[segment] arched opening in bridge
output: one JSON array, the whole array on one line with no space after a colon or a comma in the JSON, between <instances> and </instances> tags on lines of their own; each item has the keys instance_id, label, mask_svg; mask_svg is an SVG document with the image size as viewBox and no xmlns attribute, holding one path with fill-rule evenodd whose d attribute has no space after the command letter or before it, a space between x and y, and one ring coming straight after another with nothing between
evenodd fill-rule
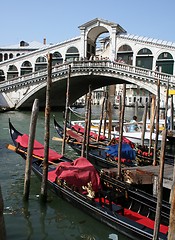
<instances>
[{"instance_id":1,"label":"arched opening in bridge","mask_svg":"<svg viewBox=\"0 0 175 240\"><path fill-rule=\"evenodd\" d=\"M58 64L62 64L63 62L63 58L60 52L56 51L58 52L54 52L52 55L52 66L54 66Z\"/></svg>"},{"instance_id":2,"label":"arched opening in bridge","mask_svg":"<svg viewBox=\"0 0 175 240\"><path fill-rule=\"evenodd\" d=\"M13 54L11 52L9 55L9 59L12 59L13 58Z\"/></svg>"},{"instance_id":3,"label":"arched opening in bridge","mask_svg":"<svg viewBox=\"0 0 175 240\"><path fill-rule=\"evenodd\" d=\"M3 55L4 54L0 53L0 62L4 61L3 60Z\"/></svg>"},{"instance_id":4,"label":"arched opening in bridge","mask_svg":"<svg viewBox=\"0 0 175 240\"><path fill-rule=\"evenodd\" d=\"M72 47L68 48L68 49L65 56L65 61L74 61L79 59L79 52L77 48L75 47Z\"/></svg>"},{"instance_id":5,"label":"arched opening in bridge","mask_svg":"<svg viewBox=\"0 0 175 240\"><path fill-rule=\"evenodd\" d=\"M39 71L47 68L47 61L45 57L41 56L36 59L35 67L35 71Z\"/></svg>"},{"instance_id":6,"label":"arched opening in bridge","mask_svg":"<svg viewBox=\"0 0 175 240\"><path fill-rule=\"evenodd\" d=\"M21 76L32 73L32 68L33 70L32 65L29 61L26 61L22 63L21 68L21 74L20 72Z\"/></svg>"},{"instance_id":7,"label":"arched opening in bridge","mask_svg":"<svg viewBox=\"0 0 175 240\"><path fill-rule=\"evenodd\" d=\"M4 60L8 60L8 54L6 52L4 55Z\"/></svg>"},{"instance_id":8,"label":"arched opening in bridge","mask_svg":"<svg viewBox=\"0 0 175 240\"><path fill-rule=\"evenodd\" d=\"M96 27L91 29L88 33L87 40L87 54L86 54L88 59L92 58L95 56L99 58L101 58L101 54L103 53L103 57L105 57L105 52L107 53L106 56L107 58L109 51L108 53L109 47L109 43L110 39L108 30L104 27L100 26L101 27Z\"/></svg>"},{"instance_id":9,"label":"arched opening in bridge","mask_svg":"<svg viewBox=\"0 0 175 240\"><path fill-rule=\"evenodd\" d=\"M10 80L14 78L18 77L19 72L18 71L17 67L14 65L10 65L7 72L7 80Z\"/></svg>"},{"instance_id":10,"label":"arched opening in bridge","mask_svg":"<svg viewBox=\"0 0 175 240\"><path fill-rule=\"evenodd\" d=\"M146 48L142 48L141 51L140 49L136 57L136 66L139 67L143 68L150 69L152 70L153 66L153 55L150 49Z\"/></svg>"},{"instance_id":11,"label":"arched opening in bridge","mask_svg":"<svg viewBox=\"0 0 175 240\"><path fill-rule=\"evenodd\" d=\"M0 70L0 82L5 81L5 75L3 70Z\"/></svg>"},{"instance_id":12,"label":"arched opening in bridge","mask_svg":"<svg viewBox=\"0 0 175 240\"><path fill-rule=\"evenodd\" d=\"M165 52L161 53L158 57L157 62L156 60L156 65L160 71L164 73L171 74L173 75L173 70L174 62L173 58L171 54L167 52Z\"/></svg>"},{"instance_id":13,"label":"arched opening in bridge","mask_svg":"<svg viewBox=\"0 0 175 240\"><path fill-rule=\"evenodd\" d=\"M133 63L133 51L131 47L129 45L125 44L121 46L120 46L117 52L117 59L115 60L120 61L121 61L127 64L132 65Z\"/></svg>"}]
</instances>

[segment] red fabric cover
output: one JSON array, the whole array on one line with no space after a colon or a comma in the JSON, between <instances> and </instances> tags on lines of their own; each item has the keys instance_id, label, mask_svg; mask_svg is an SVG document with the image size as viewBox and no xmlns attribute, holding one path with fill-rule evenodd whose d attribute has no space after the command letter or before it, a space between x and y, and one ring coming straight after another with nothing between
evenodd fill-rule
<instances>
[{"instance_id":1,"label":"red fabric cover","mask_svg":"<svg viewBox=\"0 0 175 240\"><path fill-rule=\"evenodd\" d=\"M44 146L39 142L35 140L34 141L33 154L39 157L43 158L44 156ZM17 140L16 138L16 142L20 144L20 146L24 147L25 148L29 147L28 146L28 142L29 136L27 134L23 134L25 135L19 136L18 136ZM47 160L52 161L57 160L61 158L62 156L63 155L59 154L53 150L49 149L49 159Z\"/></svg>"},{"instance_id":2,"label":"red fabric cover","mask_svg":"<svg viewBox=\"0 0 175 240\"><path fill-rule=\"evenodd\" d=\"M58 177L60 179L65 180L68 184L69 185L75 186L81 189L82 189L82 186L87 186L87 183L92 182L92 187L95 192L102 188L101 187L100 178L97 172L94 167L87 159L83 157L79 157L71 163L69 162L61 162L56 169L57 170L48 173L48 179L53 182L55 181L56 177Z\"/></svg>"},{"instance_id":3,"label":"red fabric cover","mask_svg":"<svg viewBox=\"0 0 175 240\"><path fill-rule=\"evenodd\" d=\"M154 229L154 221L146 217L141 215L141 214L134 212L128 209L124 209L124 216L125 216L134 221L147 227L151 229ZM159 232L166 234L168 231L168 226L167 226L160 224L160 227Z\"/></svg>"},{"instance_id":4,"label":"red fabric cover","mask_svg":"<svg viewBox=\"0 0 175 240\"><path fill-rule=\"evenodd\" d=\"M122 143L126 143L130 145L132 149L133 148L135 147L135 144L131 141L125 137L122 137ZM118 137L114 139L117 141L119 141L119 137Z\"/></svg>"},{"instance_id":5,"label":"red fabric cover","mask_svg":"<svg viewBox=\"0 0 175 240\"><path fill-rule=\"evenodd\" d=\"M75 139L76 141L81 143L82 141L83 143L83 137L81 136L77 133L71 130L67 130L66 133L66 135L70 137Z\"/></svg>"},{"instance_id":6,"label":"red fabric cover","mask_svg":"<svg viewBox=\"0 0 175 240\"><path fill-rule=\"evenodd\" d=\"M84 127L81 126L77 124L76 124L72 126L72 130L73 129L79 133L85 134L84 133ZM90 131L90 137L95 138L93 139L97 139L98 135L98 134L92 131ZM106 139L106 137L102 135L100 135L99 137L99 141L100 139L101 141Z\"/></svg>"},{"instance_id":7,"label":"red fabric cover","mask_svg":"<svg viewBox=\"0 0 175 240\"><path fill-rule=\"evenodd\" d=\"M90 136L94 138L95 139L96 139L98 138L98 134L94 132L91 131L90 134ZM100 135L99 137L99 141L100 140L102 141L106 139L106 137L102 135Z\"/></svg>"},{"instance_id":8,"label":"red fabric cover","mask_svg":"<svg viewBox=\"0 0 175 240\"><path fill-rule=\"evenodd\" d=\"M84 128L81 126L77 124L76 124L72 126L72 130L73 129L78 132L81 133L85 134L84 133Z\"/></svg>"}]
</instances>

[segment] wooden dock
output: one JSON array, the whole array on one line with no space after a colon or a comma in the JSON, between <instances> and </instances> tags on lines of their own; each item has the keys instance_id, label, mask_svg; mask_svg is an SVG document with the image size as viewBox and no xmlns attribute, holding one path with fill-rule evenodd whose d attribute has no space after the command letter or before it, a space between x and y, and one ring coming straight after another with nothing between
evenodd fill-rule
<instances>
[{"instance_id":1,"label":"wooden dock","mask_svg":"<svg viewBox=\"0 0 175 240\"><path fill-rule=\"evenodd\" d=\"M153 194L156 195L157 193L157 188L159 172L159 166L155 166L150 165L146 166L128 167L121 168L124 175L124 181L130 184L152 184L153 186ZM174 167L173 165L165 164L164 166L164 170L163 187L167 189L171 190L173 182L173 173ZM107 174L113 176L117 176L117 168L112 168L108 169L103 169Z\"/></svg>"},{"instance_id":2,"label":"wooden dock","mask_svg":"<svg viewBox=\"0 0 175 240\"><path fill-rule=\"evenodd\" d=\"M152 176L153 181L154 181L153 183L158 180L159 170L159 166L155 166L149 165L150 166L145 166L130 168L129 171L131 171L131 172L135 170L145 177L146 175L148 176ZM164 170L163 187L164 187L171 190L173 182L173 171L174 167L172 165L166 164L164 166Z\"/></svg>"}]
</instances>

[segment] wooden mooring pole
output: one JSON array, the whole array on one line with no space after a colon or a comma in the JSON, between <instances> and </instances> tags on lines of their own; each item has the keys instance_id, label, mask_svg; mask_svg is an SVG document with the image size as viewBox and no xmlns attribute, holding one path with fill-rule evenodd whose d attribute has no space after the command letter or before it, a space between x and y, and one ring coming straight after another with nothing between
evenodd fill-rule
<instances>
[{"instance_id":1,"label":"wooden mooring pole","mask_svg":"<svg viewBox=\"0 0 175 240\"><path fill-rule=\"evenodd\" d=\"M159 111L160 107L160 79L158 79L157 82L157 97L156 112L156 134L154 146L153 162L153 166L155 166L157 161L157 153L158 143L159 127L159 115L160 109Z\"/></svg>"},{"instance_id":2,"label":"wooden mooring pole","mask_svg":"<svg viewBox=\"0 0 175 240\"><path fill-rule=\"evenodd\" d=\"M67 125L68 117L69 102L70 88L70 79L71 69L71 65L69 65L68 75L67 82L66 98L65 114L64 117L64 130L63 135L62 150L62 155L64 155L65 151L66 134Z\"/></svg>"},{"instance_id":3,"label":"wooden mooring pole","mask_svg":"<svg viewBox=\"0 0 175 240\"><path fill-rule=\"evenodd\" d=\"M101 132L103 118L104 108L105 100L105 96L103 99L101 111L100 120L98 132L97 143L99 141Z\"/></svg>"},{"instance_id":4,"label":"wooden mooring pole","mask_svg":"<svg viewBox=\"0 0 175 240\"><path fill-rule=\"evenodd\" d=\"M87 127L86 142L86 158L88 158L89 144L89 139L91 128L91 85L89 85L89 89L88 100L88 114Z\"/></svg>"},{"instance_id":5,"label":"wooden mooring pole","mask_svg":"<svg viewBox=\"0 0 175 240\"><path fill-rule=\"evenodd\" d=\"M30 184L31 168L32 160L33 148L35 136L36 128L37 119L39 110L39 100L37 99L36 98L33 104L31 118L29 132L29 138L27 151L27 155L25 169L24 189L23 195L23 199L27 201L29 197L30 188Z\"/></svg>"},{"instance_id":6,"label":"wooden mooring pole","mask_svg":"<svg viewBox=\"0 0 175 240\"><path fill-rule=\"evenodd\" d=\"M152 142L152 135L154 131L154 123L156 110L155 101L155 96L156 95L152 96L151 106L150 117L150 131L149 146L149 153L151 152Z\"/></svg>"},{"instance_id":7,"label":"wooden mooring pole","mask_svg":"<svg viewBox=\"0 0 175 240\"><path fill-rule=\"evenodd\" d=\"M6 234L5 223L3 213L4 209L3 196L2 198L1 185L0 187L0 238L1 240L5 240L6 238Z\"/></svg>"},{"instance_id":8,"label":"wooden mooring pole","mask_svg":"<svg viewBox=\"0 0 175 240\"><path fill-rule=\"evenodd\" d=\"M162 205L163 191L163 183L164 169L165 155L166 147L167 129L167 117L168 101L168 95L169 83L168 81L166 97L165 102L165 128L162 133L161 151L160 158L160 162L158 180L157 198L156 214L155 217L155 222L153 236L153 240L157 240L158 239L158 235L160 226L161 212ZM156 120L157 122L157 117Z\"/></svg>"},{"instance_id":9,"label":"wooden mooring pole","mask_svg":"<svg viewBox=\"0 0 175 240\"><path fill-rule=\"evenodd\" d=\"M108 107L108 117L109 121L108 126L108 138L110 141L111 137L112 125L112 110L111 103L109 100Z\"/></svg>"},{"instance_id":10,"label":"wooden mooring pole","mask_svg":"<svg viewBox=\"0 0 175 240\"><path fill-rule=\"evenodd\" d=\"M43 172L41 186L41 196L40 194L41 201L45 202L47 199L47 187L48 169L48 163L49 147L50 129L50 93L52 81L51 77L52 71L52 54L49 53L47 56L48 60L48 69L47 82L46 95L45 114L45 127L44 146L44 155L43 168Z\"/></svg>"},{"instance_id":11,"label":"wooden mooring pole","mask_svg":"<svg viewBox=\"0 0 175 240\"><path fill-rule=\"evenodd\" d=\"M126 84L123 84L123 92L122 101L122 105L120 113L120 128L119 137L118 152L118 178L121 179L121 154L122 148L123 132L123 124L124 120L125 106L126 90Z\"/></svg>"},{"instance_id":12,"label":"wooden mooring pole","mask_svg":"<svg viewBox=\"0 0 175 240\"><path fill-rule=\"evenodd\" d=\"M148 104L147 102L144 109L143 120L143 125L141 137L141 144L144 148L144 141L146 128L146 124L147 114L148 108Z\"/></svg>"}]
</instances>

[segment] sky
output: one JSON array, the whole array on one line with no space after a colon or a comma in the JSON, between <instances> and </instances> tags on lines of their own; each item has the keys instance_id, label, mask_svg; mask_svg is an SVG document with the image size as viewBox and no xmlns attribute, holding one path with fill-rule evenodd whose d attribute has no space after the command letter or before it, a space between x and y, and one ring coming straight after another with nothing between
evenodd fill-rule
<instances>
[{"instance_id":1,"label":"sky","mask_svg":"<svg viewBox=\"0 0 175 240\"><path fill-rule=\"evenodd\" d=\"M100 18L106 20L119 24L130 34L174 42L175 42L175 0L112 0L30 0L26 1L22 0L1 0L1 19L0 24L1 28L0 41L0 47L17 44L23 40L27 42L37 41L42 43L44 38L46 38L47 44L53 43L53 44L61 42L75 37L80 36L79 26L96 18Z\"/></svg>"}]
</instances>

